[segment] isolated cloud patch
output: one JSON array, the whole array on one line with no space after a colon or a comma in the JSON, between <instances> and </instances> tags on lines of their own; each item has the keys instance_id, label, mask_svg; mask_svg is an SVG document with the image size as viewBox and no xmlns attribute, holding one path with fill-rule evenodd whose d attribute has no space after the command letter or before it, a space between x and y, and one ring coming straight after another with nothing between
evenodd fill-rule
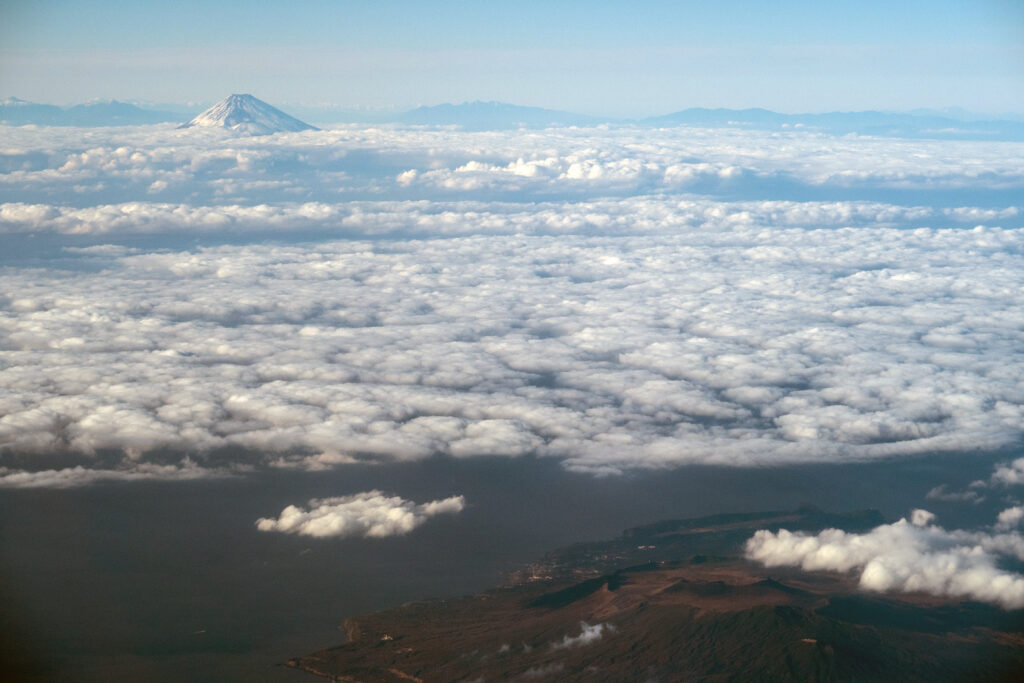
<instances>
[{"instance_id":1,"label":"isolated cloud patch","mask_svg":"<svg viewBox=\"0 0 1024 683\"><path fill-rule=\"evenodd\" d=\"M565 635L562 640L552 644L552 649L566 649L590 645L602 639L605 633L610 633L615 631L615 627L611 624L605 623L600 623L592 625L582 621L580 622L581 632L578 636Z\"/></svg>"},{"instance_id":2,"label":"isolated cloud patch","mask_svg":"<svg viewBox=\"0 0 1024 683\"><path fill-rule=\"evenodd\" d=\"M947 484L941 484L928 491L926 498L930 500L937 500L947 502L956 502L978 504L984 501L985 497L974 488L970 488L962 491L951 490Z\"/></svg>"},{"instance_id":3,"label":"isolated cloud patch","mask_svg":"<svg viewBox=\"0 0 1024 683\"><path fill-rule=\"evenodd\" d=\"M1010 462L997 466L988 483L989 485L1008 486L1020 485L1024 484L1024 458L1018 458Z\"/></svg>"},{"instance_id":4,"label":"isolated cloud patch","mask_svg":"<svg viewBox=\"0 0 1024 683\"><path fill-rule=\"evenodd\" d=\"M926 498L951 502L961 502L980 503L986 499L986 492L994 489L999 490L1024 485L1024 458L1017 458L1011 461L999 463L995 466L993 473L987 478L974 481L966 488L962 490L952 490L945 484L936 487L929 491ZM1012 515L1019 515L1019 506L1004 511L1005 518L1001 515L997 526L1010 527L1015 526L1019 518Z\"/></svg>"},{"instance_id":5,"label":"isolated cloud patch","mask_svg":"<svg viewBox=\"0 0 1024 683\"><path fill-rule=\"evenodd\" d=\"M746 556L769 567L796 566L808 571L859 572L859 585L865 590L879 592L921 592L935 595L969 599L996 604L1008 609L1024 608L1024 575L999 568L1000 556L1010 556L1024 561L1024 538L1018 532L994 533L979 531L946 530L934 524L934 514L923 510L914 510L910 521L903 519L862 534L849 533L836 529L827 529L817 534L799 532L759 530L745 545ZM1016 524L1020 516L1016 509L1001 515L996 529L1001 530Z\"/></svg>"},{"instance_id":6,"label":"isolated cloud patch","mask_svg":"<svg viewBox=\"0 0 1024 683\"><path fill-rule=\"evenodd\" d=\"M260 531L288 533L322 538L331 537L354 537L379 538L404 535L419 527L430 518L440 514L453 514L463 511L466 502L461 495L419 504L375 490L348 496L310 500L307 509L292 505L285 508L278 518L260 518L255 524Z\"/></svg>"},{"instance_id":7,"label":"isolated cloud patch","mask_svg":"<svg viewBox=\"0 0 1024 683\"><path fill-rule=\"evenodd\" d=\"M995 527L996 529L1003 530L1013 529L1019 526L1024 517L1024 506L1017 505L1006 509L999 513Z\"/></svg>"}]
</instances>

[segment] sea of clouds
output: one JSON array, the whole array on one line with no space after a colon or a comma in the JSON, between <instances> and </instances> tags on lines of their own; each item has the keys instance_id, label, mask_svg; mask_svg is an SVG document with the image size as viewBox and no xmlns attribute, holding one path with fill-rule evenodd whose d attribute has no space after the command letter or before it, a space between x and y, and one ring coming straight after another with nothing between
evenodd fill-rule
<instances>
[{"instance_id":1,"label":"sea of clouds","mask_svg":"<svg viewBox=\"0 0 1024 683\"><path fill-rule=\"evenodd\" d=\"M534 455L559 458L568 469L599 474L707 463L743 466L883 458L969 449L995 450L1019 442L1024 424L1024 144L882 139L736 130L600 128L488 132L359 126L250 138L214 131L150 126L118 129L4 128L0 163L0 432L0 486L66 486L104 479L195 478L268 467L323 468L363 461Z\"/></svg>"}]
</instances>

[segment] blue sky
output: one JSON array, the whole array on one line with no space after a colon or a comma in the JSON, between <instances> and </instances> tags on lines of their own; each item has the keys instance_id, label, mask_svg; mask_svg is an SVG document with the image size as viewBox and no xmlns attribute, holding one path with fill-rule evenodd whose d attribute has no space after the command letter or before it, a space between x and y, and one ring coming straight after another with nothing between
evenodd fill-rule
<instances>
[{"instance_id":1,"label":"blue sky","mask_svg":"<svg viewBox=\"0 0 1024 683\"><path fill-rule=\"evenodd\" d=\"M96 97L174 102L215 100L232 91L248 91L274 102L330 103L345 106L405 106L477 99L490 99L612 115L647 115L696 106L762 106L783 111L960 106L986 112L1024 111L1024 5L1016 0L811 2L582 2L326 2L282 3L181 1L176 3L29 1L0 3L0 94L65 104Z\"/></svg>"}]
</instances>

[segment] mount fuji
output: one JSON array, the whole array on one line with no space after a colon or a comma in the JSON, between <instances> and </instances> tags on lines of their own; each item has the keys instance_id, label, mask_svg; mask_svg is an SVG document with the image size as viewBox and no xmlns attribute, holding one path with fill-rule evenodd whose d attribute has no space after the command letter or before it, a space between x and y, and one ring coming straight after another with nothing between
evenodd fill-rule
<instances>
[{"instance_id":1,"label":"mount fuji","mask_svg":"<svg viewBox=\"0 0 1024 683\"><path fill-rule=\"evenodd\" d=\"M249 94L233 94L200 114L187 123L181 125L180 128L199 127L220 127L252 135L261 135L279 132L294 132L318 129L295 118L256 98Z\"/></svg>"}]
</instances>

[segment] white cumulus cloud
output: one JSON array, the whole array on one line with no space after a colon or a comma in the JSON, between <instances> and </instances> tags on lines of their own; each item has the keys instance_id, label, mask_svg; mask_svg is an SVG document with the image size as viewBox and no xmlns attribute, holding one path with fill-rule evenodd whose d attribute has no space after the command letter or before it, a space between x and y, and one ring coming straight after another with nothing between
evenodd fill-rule
<instances>
[{"instance_id":1,"label":"white cumulus cloud","mask_svg":"<svg viewBox=\"0 0 1024 683\"><path fill-rule=\"evenodd\" d=\"M605 633L610 633L615 631L615 627L611 624L605 623L599 623L593 625L580 621L581 634L575 636L565 635L562 640L552 644L552 649L565 649L590 645L602 639Z\"/></svg>"},{"instance_id":2,"label":"white cumulus cloud","mask_svg":"<svg viewBox=\"0 0 1024 683\"><path fill-rule=\"evenodd\" d=\"M1017 532L992 534L982 531L946 530L934 524L934 515L924 510L914 510L911 522L905 519L859 534L830 528L815 534L782 530L775 532L760 529L745 545L746 556L769 567L796 566L808 571L858 572L860 588L880 592L916 592L988 602L1010 609L1024 608L1024 575L1001 569L998 564L1002 555L1024 560L1024 538ZM997 528L1006 528L1002 515Z\"/></svg>"},{"instance_id":3,"label":"white cumulus cloud","mask_svg":"<svg viewBox=\"0 0 1024 683\"><path fill-rule=\"evenodd\" d=\"M996 529L1005 530L1013 529L1019 526L1021 521L1024 520L1024 506L1017 505L1003 510L999 513L995 527Z\"/></svg>"},{"instance_id":4,"label":"white cumulus cloud","mask_svg":"<svg viewBox=\"0 0 1024 683\"><path fill-rule=\"evenodd\" d=\"M348 496L310 500L307 509L292 505L285 508L277 518L261 518L255 524L260 531L296 534L317 537L358 537L377 538L405 535L422 525L430 518L440 514L451 514L461 512L465 506L465 500L461 495L419 504L375 490Z\"/></svg>"}]
</instances>

